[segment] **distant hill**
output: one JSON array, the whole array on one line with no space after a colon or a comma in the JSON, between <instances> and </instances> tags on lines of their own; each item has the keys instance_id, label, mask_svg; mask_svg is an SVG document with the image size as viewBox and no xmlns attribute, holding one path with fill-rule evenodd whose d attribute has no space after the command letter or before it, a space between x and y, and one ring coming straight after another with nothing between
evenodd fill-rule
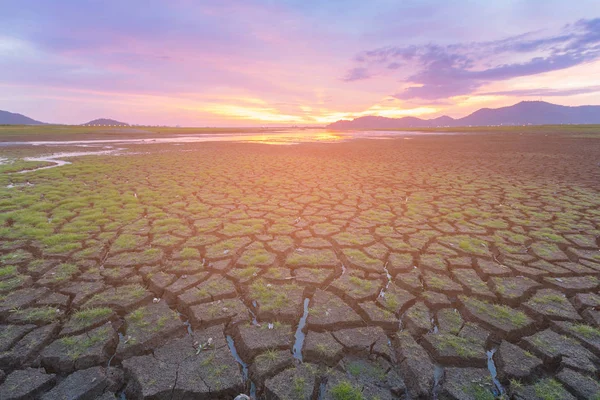
<instances>
[{"instance_id":1,"label":"distant hill","mask_svg":"<svg viewBox=\"0 0 600 400\"><path fill-rule=\"evenodd\" d=\"M328 125L327 128L340 130L353 129L384 129L407 128L424 128L470 126L511 125L524 125L569 124L600 124L600 106L580 106L574 107L557 105L541 101L523 101L514 105L495 109L485 108L480 109L465 117L457 119L445 116L427 120L414 117L392 118L370 116L360 117L353 120L341 120Z\"/></svg>"},{"instance_id":2,"label":"distant hill","mask_svg":"<svg viewBox=\"0 0 600 400\"><path fill-rule=\"evenodd\" d=\"M30 118L21 114L4 111L0 110L0 125L41 125L45 123Z\"/></svg>"},{"instance_id":3,"label":"distant hill","mask_svg":"<svg viewBox=\"0 0 600 400\"><path fill-rule=\"evenodd\" d=\"M96 119L87 123L81 124L84 126L131 126L127 123L121 122L111 119L101 118L100 119Z\"/></svg>"}]
</instances>

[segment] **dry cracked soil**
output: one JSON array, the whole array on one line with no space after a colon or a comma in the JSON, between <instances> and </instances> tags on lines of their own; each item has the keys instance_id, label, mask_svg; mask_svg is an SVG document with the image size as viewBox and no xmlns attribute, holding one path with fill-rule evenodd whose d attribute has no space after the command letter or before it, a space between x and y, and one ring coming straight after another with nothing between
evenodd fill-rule
<instances>
[{"instance_id":1,"label":"dry cracked soil","mask_svg":"<svg viewBox=\"0 0 600 400\"><path fill-rule=\"evenodd\" d=\"M498 134L421 137L280 146L234 143L127 145L128 154L73 158L70 165L19 174L16 164L0 166L0 399L232 399L242 392L260 399L358 400L363 399L600 399L600 137L564 134ZM3 148L3 156L29 154L32 149Z\"/></svg>"}]
</instances>

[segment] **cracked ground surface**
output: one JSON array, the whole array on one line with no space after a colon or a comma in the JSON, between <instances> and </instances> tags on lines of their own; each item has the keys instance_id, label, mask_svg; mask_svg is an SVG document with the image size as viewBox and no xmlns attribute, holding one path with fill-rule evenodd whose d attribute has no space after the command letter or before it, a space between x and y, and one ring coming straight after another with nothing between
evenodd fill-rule
<instances>
[{"instance_id":1,"label":"cracked ground surface","mask_svg":"<svg viewBox=\"0 0 600 400\"><path fill-rule=\"evenodd\" d=\"M40 398L45 399L145 399L232 398L242 392L269 399L491 399L498 397L521 399L600 398L600 250L600 138L563 134L439 136L283 146L231 143L125 146L130 154L76 158L71 165L20 174L13 173L28 163L1 166L0 221L0 399ZM5 157L32 153L27 148L4 148Z\"/></svg>"}]
</instances>

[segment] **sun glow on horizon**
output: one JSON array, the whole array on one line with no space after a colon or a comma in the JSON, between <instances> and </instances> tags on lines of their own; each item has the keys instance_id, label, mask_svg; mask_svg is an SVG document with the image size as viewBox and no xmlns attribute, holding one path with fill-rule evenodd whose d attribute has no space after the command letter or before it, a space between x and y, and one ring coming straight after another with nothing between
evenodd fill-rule
<instances>
[{"instance_id":1,"label":"sun glow on horizon","mask_svg":"<svg viewBox=\"0 0 600 400\"><path fill-rule=\"evenodd\" d=\"M194 110L204 112L215 115L225 116L234 120L248 120L260 122L300 123L305 122L303 118L296 116L283 114L279 113L277 109L270 107L254 107L230 104L213 104L194 108L196 107L182 108L184 109L194 111Z\"/></svg>"},{"instance_id":2,"label":"sun glow on horizon","mask_svg":"<svg viewBox=\"0 0 600 400\"><path fill-rule=\"evenodd\" d=\"M281 110L275 106L270 106L267 101L256 98L230 98L228 102L204 104L185 105L179 106L182 110L221 116L234 120L245 120L255 122L295 124L326 124L345 119L352 119L367 116L377 116L391 118L399 118L409 116L417 117L438 112L437 108L429 107L403 108L400 101L390 98L385 98L380 102L362 111L356 112L342 112L306 105L298 106L297 114Z\"/></svg>"}]
</instances>

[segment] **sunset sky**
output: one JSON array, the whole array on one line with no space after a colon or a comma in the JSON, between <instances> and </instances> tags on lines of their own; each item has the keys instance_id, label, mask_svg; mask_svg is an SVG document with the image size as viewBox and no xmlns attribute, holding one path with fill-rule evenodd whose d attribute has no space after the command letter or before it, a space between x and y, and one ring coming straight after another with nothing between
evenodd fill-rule
<instances>
[{"instance_id":1,"label":"sunset sky","mask_svg":"<svg viewBox=\"0 0 600 400\"><path fill-rule=\"evenodd\" d=\"M597 0L558 1L554 0L420 1L219 0L211 1L175 0L90 1L86 0L36 1L3 1L0 5L0 109L20 113L45 122L77 124L102 116L131 123L194 126L318 125L365 115L436 117L445 114L458 118L482 107L499 107L525 100L542 100L565 105L600 104L600 11Z\"/></svg>"}]
</instances>

